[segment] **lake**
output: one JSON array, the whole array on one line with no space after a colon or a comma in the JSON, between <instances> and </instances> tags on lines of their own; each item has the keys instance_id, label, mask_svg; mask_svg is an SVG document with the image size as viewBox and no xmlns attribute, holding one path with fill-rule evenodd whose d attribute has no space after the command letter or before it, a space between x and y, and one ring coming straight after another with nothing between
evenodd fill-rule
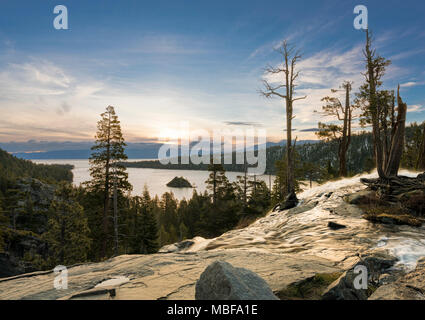
<instances>
[{"instance_id":1,"label":"lake","mask_svg":"<svg viewBox=\"0 0 425 320\"><path fill-rule=\"evenodd\" d=\"M205 181L208 179L209 171L181 170L152 169L144 168L128 168L129 181L133 186L133 190L132 195L141 195L146 184L152 197L158 195L159 197L166 192L172 192L177 199L191 198L193 192L193 188L186 188L182 189L168 187L165 185L177 176L181 176L187 179L195 187L198 192L204 192L206 189ZM31 160L35 163L42 164L70 164L74 166L73 172L74 178L73 183L77 186L81 183L90 180L89 167L89 161L84 159L78 160L73 159L71 160L52 160ZM244 174L237 172L226 172L227 179L232 182L236 181L238 176ZM256 178L265 181L268 187L270 180L272 184L275 176L263 175ZM142 161L147 159L131 159L131 161Z\"/></svg>"}]
</instances>

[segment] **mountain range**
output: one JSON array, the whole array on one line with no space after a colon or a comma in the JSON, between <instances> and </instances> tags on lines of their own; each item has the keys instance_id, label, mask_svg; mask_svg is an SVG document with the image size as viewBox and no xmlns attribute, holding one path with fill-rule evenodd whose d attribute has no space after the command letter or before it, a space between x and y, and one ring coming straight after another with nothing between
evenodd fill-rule
<instances>
[{"instance_id":1,"label":"mountain range","mask_svg":"<svg viewBox=\"0 0 425 320\"><path fill-rule=\"evenodd\" d=\"M94 142L88 141L75 142L69 141L60 142L58 141L42 141L30 140L25 142L0 142L0 148L10 153L19 158L26 159L88 159L91 153L90 149ZM129 159L157 159L159 149L164 144L153 142L141 142L141 143L127 142L126 153ZM256 146L259 148L277 146L282 146L286 145L286 140L282 140L278 142L268 142L264 145ZM297 145L317 142L317 140L303 140L297 141Z\"/></svg>"}]
</instances>

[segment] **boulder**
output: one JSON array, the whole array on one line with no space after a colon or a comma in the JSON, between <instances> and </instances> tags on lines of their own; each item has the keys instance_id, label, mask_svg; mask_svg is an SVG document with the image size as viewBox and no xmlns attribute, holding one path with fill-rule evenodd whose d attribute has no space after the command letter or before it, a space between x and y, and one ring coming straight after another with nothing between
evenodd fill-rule
<instances>
[{"instance_id":1,"label":"boulder","mask_svg":"<svg viewBox=\"0 0 425 320\"><path fill-rule=\"evenodd\" d=\"M322 297L323 300L367 300L376 288L376 287L379 282L380 275L385 273L386 270L393 266L397 259L382 252L377 251L361 257L358 262L353 265L349 270L345 272L334 282L326 290ZM366 266L368 280L367 289L359 289L355 288L355 280L357 276L360 276L360 273L355 273L354 271L357 265Z\"/></svg>"},{"instance_id":2,"label":"boulder","mask_svg":"<svg viewBox=\"0 0 425 320\"><path fill-rule=\"evenodd\" d=\"M297 206L299 201L295 193L293 192L291 193L290 193L280 205L280 209L281 211L286 210L293 208Z\"/></svg>"},{"instance_id":3,"label":"boulder","mask_svg":"<svg viewBox=\"0 0 425 320\"><path fill-rule=\"evenodd\" d=\"M196 243L192 240L185 240L180 242L164 246L157 252L162 253L171 253L183 251L189 248Z\"/></svg>"},{"instance_id":4,"label":"boulder","mask_svg":"<svg viewBox=\"0 0 425 320\"><path fill-rule=\"evenodd\" d=\"M336 223L331 221L331 222L328 223L328 227L333 230L337 230L346 228L346 226L341 224Z\"/></svg>"},{"instance_id":5,"label":"boulder","mask_svg":"<svg viewBox=\"0 0 425 320\"><path fill-rule=\"evenodd\" d=\"M201 275L199 280L196 283L196 288L195 299L198 300L278 300L266 282L254 272L243 268L236 268L224 261L216 261L208 266Z\"/></svg>"}]
</instances>

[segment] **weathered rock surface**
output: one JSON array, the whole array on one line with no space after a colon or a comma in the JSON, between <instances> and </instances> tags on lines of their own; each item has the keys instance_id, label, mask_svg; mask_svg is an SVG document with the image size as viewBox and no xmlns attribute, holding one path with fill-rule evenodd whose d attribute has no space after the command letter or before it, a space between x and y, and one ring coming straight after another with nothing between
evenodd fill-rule
<instances>
[{"instance_id":1,"label":"weathered rock surface","mask_svg":"<svg viewBox=\"0 0 425 320\"><path fill-rule=\"evenodd\" d=\"M351 269L359 261L359 257L365 259L378 248L391 256L390 260L399 259L393 268L414 268L418 259L425 254L425 229L398 225L376 225L362 218L363 213L359 208L344 201L344 197L365 188L359 181L359 176L329 183L309 190L298 195L302 204L292 210L279 212L271 212L246 228L230 231L216 238L207 240L200 238L191 239L162 249L160 253L152 255L124 255L99 263L86 264L68 268L68 290L57 290L53 288L54 272L26 274L8 279L0 279L0 299L194 299L196 282L208 265L216 261L226 261L236 268L248 268L266 281L273 292L277 294L298 283L309 283L314 279L328 278L334 274L339 274ZM383 268L389 285L397 280L392 272ZM329 222L336 222L347 227L336 231L327 227Z\"/></svg>"},{"instance_id":2,"label":"weathered rock surface","mask_svg":"<svg viewBox=\"0 0 425 320\"><path fill-rule=\"evenodd\" d=\"M369 300L425 300L425 259L421 259L418 263L415 270L401 277L395 281L391 283L380 286L369 298Z\"/></svg>"},{"instance_id":3,"label":"weathered rock surface","mask_svg":"<svg viewBox=\"0 0 425 320\"><path fill-rule=\"evenodd\" d=\"M363 190L358 192L357 192L346 196L345 199L349 204L353 204L355 205L363 203L367 201L368 201L369 197L373 196L374 195L374 191L367 190Z\"/></svg>"},{"instance_id":4,"label":"weathered rock surface","mask_svg":"<svg viewBox=\"0 0 425 320\"><path fill-rule=\"evenodd\" d=\"M268 285L263 279L253 272L244 268L236 268L227 262L217 261L207 267L196 284L195 300L278 300Z\"/></svg>"},{"instance_id":5,"label":"weathered rock surface","mask_svg":"<svg viewBox=\"0 0 425 320\"><path fill-rule=\"evenodd\" d=\"M240 250L219 250L215 251L203 251L196 253L179 253L144 255L124 255L99 263L79 265L68 269L68 290L56 290L52 284L56 275L52 272L38 272L31 274L26 274L0 280L0 299L152 299L191 300L195 298L195 284L206 267L217 260L228 262L237 268L246 267L246 262L250 261L250 269L266 281L273 292L280 291L291 283L314 276L316 272L329 273L341 270L328 260L311 256L292 256L288 254L276 254L264 252L255 252ZM114 279L120 276L127 277L130 281L109 287L95 287L99 284L109 279ZM115 296L105 293L107 289L115 289Z\"/></svg>"}]
</instances>

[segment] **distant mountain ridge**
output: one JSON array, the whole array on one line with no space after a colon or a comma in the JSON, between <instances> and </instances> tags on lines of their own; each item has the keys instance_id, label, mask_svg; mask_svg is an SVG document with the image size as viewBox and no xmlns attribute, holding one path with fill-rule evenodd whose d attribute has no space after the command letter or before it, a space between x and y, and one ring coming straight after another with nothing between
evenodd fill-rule
<instances>
[{"instance_id":1,"label":"distant mountain ridge","mask_svg":"<svg viewBox=\"0 0 425 320\"><path fill-rule=\"evenodd\" d=\"M90 148L94 143L85 141L79 142L73 142L67 141L63 142L51 141L40 141L30 140L26 142L14 142L0 143L0 147L18 158L31 160L42 159L89 159L91 152ZM127 142L126 153L129 159L157 159L159 150L163 144L154 142L144 143L146 142L139 143ZM282 140L278 142L267 142L265 146L264 145L256 146L256 148L279 146L286 146L286 140ZM297 141L297 145L310 144L318 142L317 140L303 140Z\"/></svg>"}]
</instances>

